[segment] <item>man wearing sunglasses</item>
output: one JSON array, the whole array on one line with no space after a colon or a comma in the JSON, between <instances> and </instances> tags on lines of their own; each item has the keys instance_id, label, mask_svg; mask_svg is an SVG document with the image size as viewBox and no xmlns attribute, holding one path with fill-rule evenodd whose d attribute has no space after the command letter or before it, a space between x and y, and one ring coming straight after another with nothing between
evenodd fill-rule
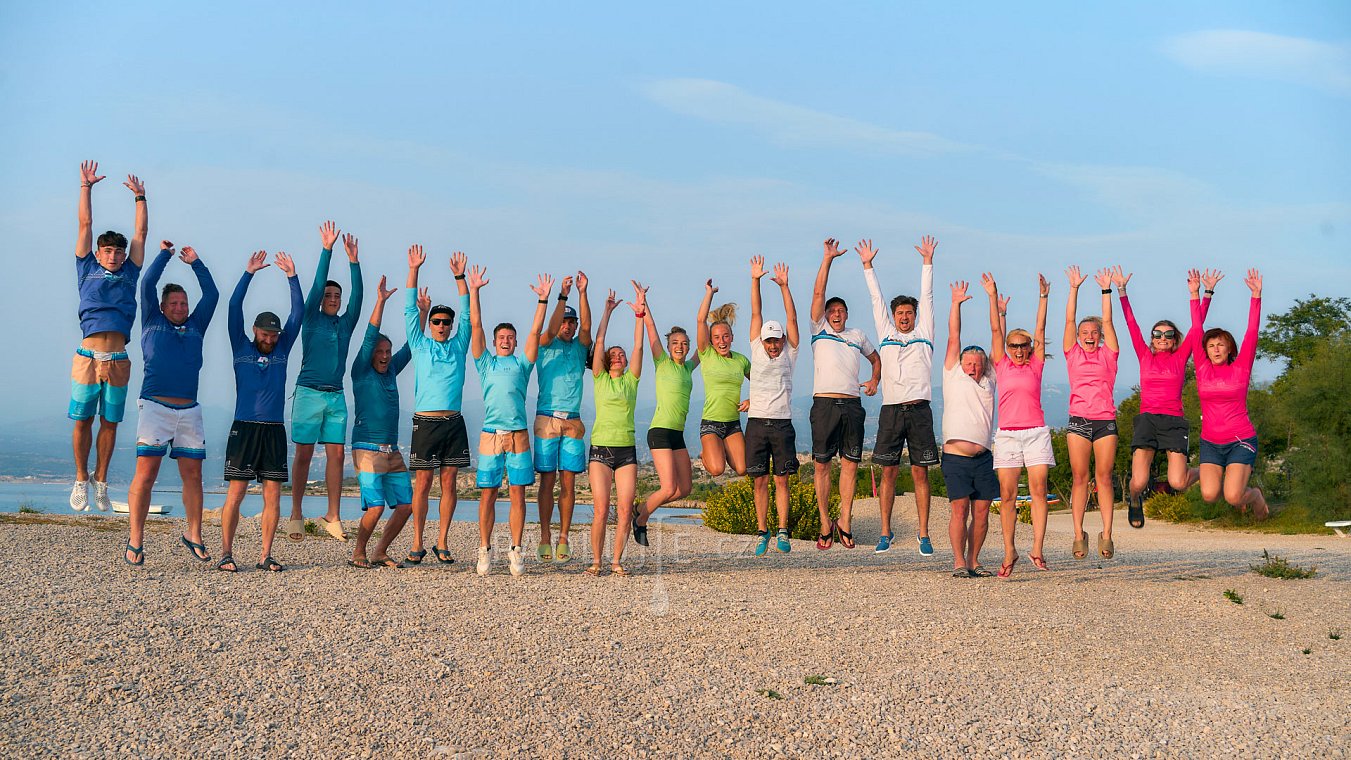
<instances>
[{"instance_id":1,"label":"man wearing sunglasses","mask_svg":"<svg viewBox=\"0 0 1351 760\"><path fill-rule=\"evenodd\" d=\"M136 288L143 261L148 222L144 185L132 174L123 184L134 193L136 211L134 233L129 245L124 235L111 231L99 235L95 249L92 231L92 186L106 177L97 174L98 162L88 161L81 164L81 192L79 204L76 261L82 341L72 361L71 382L72 394L67 416L74 421L72 438L76 475L69 501L71 508L79 512L88 509L91 489L88 461L93 442L93 417L100 415L92 489L93 506L105 512L112 506L107 491L107 472L115 448L117 427L123 418L131 364L125 350L136 312Z\"/></svg>"},{"instance_id":2,"label":"man wearing sunglasses","mask_svg":"<svg viewBox=\"0 0 1351 760\"><path fill-rule=\"evenodd\" d=\"M441 488L439 536L433 551L439 561L449 564L454 560L447 548L447 535L457 502L456 481L459 468L470 465L466 425L461 414L466 356L470 340L469 313L469 294L465 272L468 258L457 251L450 257L450 268L457 285L459 310L440 304L430 307L426 332L421 324L418 307L418 279L420 267L427 261L422 246L415 244L408 251L409 270L405 290L405 322L416 375L415 399L409 467L414 473L413 510L414 522L413 543L406 562L419 565L428 552L422 547L429 506L429 497L434 474L439 474Z\"/></svg>"}]
</instances>

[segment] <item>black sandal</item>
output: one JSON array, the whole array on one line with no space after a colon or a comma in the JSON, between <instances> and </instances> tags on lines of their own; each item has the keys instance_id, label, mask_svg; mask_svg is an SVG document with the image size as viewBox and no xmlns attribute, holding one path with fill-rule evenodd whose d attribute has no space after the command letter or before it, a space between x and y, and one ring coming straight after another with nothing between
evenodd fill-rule
<instances>
[{"instance_id":1,"label":"black sandal","mask_svg":"<svg viewBox=\"0 0 1351 760\"><path fill-rule=\"evenodd\" d=\"M455 561L448 550L437 547L433 547L433 551L438 561L447 564L453 564Z\"/></svg>"},{"instance_id":2,"label":"black sandal","mask_svg":"<svg viewBox=\"0 0 1351 760\"><path fill-rule=\"evenodd\" d=\"M269 555L269 556L263 559L263 561L255 565L256 569L272 572L281 572L286 568L282 565Z\"/></svg>"},{"instance_id":3,"label":"black sandal","mask_svg":"<svg viewBox=\"0 0 1351 760\"><path fill-rule=\"evenodd\" d=\"M837 521L834 525L835 532L838 534L840 543L844 548L851 549L855 548L856 546L852 533L840 527L839 526Z\"/></svg>"},{"instance_id":4,"label":"black sandal","mask_svg":"<svg viewBox=\"0 0 1351 760\"><path fill-rule=\"evenodd\" d=\"M427 553L427 550L413 551L410 550L407 557L404 562L411 565L417 565L421 564Z\"/></svg>"},{"instance_id":5,"label":"black sandal","mask_svg":"<svg viewBox=\"0 0 1351 760\"><path fill-rule=\"evenodd\" d=\"M180 539L184 546L188 548L195 558L199 561L206 562L211 560L210 554L204 544L192 542L181 534Z\"/></svg>"},{"instance_id":6,"label":"black sandal","mask_svg":"<svg viewBox=\"0 0 1351 760\"><path fill-rule=\"evenodd\" d=\"M1142 495L1138 494L1131 494L1128 499L1128 521L1131 527L1138 529L1143 528L1145 520Z\"/></svg>"},{"instance_id":7,"label":"black sandal","mask_svg":"<svg viewBox=\"0 0 1351 760\"><path fill-rule=\"evenodd\" d=\"M955 568L952 573L951 577L958 578L968 578L977 577L975 573L964 567L962 568Z\"/></svg>"},{"instance_id":8,"label":"black sandal","mask_svg":"<svg viewBox=\"0 0 1351 760\"><path fill-rule=\"evenodd\" d=\"M361 569L374 569L375 565L371 563L368 559L363 558L358 560L350 560L346 563L351 567Z\"/></svg>"},{"instance_id":9,"label":"black sandal","mask_svg":"<svg viewBox=\"0 0 1351 760\"><path fill-rule=\"evenodd\" d=\"M231 554L227 552L222 555L220 560L217 564L217 568L219 571L232 573L237 572L237 566Z\"/></svg>"},{"instance_id":10,"label":"black sandal","mask_svg":"<svg viewBox=\"0 0 1351 760\"><path fill-rule=\"evenodd\" d=\"M635 519L633 526L633 536L635 543L648 548L649 544L647 534L647 526L644 524L640 526Z\"/></svg>"},{"instance_id":11,"label":"black sandal","mask_svg":"<svg viewBox=\"0 0 1351 760\"><path fill-rule=\"evenodd\" d=\"M977 565L977 566L968 570L969 573L972 577L983 578L991 577L995 574L981 566Z\"/></svg>"},{"instance_id":12,"label":"black sandal","mask_svg":"<svg viewBox=\"0 0 1351 760\"><path fill-rule=\"evenodd\" d=\"M144 554L143 547L137 547L133 546L128 542L125 547L123 560L126 564L134 566L139 566L144 564ZM130 560L126 558L126 553L130 553L134 559Z\"/></svg>"}]
</instances>

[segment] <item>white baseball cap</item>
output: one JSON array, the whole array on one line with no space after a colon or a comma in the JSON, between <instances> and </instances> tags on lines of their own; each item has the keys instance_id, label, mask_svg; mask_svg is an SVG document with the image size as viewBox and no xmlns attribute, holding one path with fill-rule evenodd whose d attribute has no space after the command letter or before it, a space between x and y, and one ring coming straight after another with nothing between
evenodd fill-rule
<instances>
[{"instance_id":1,"label":"white baseball cap","mask_svg":"<svg viewBox=\"0 0 1351 760\"><path fill-rule=\"evenodd\" d=\"M760 332L760 340L763 341L769 339L783 339L785 334L783 326L779 322L771 320L764 323Z\"/></svg>"}]
</instances>

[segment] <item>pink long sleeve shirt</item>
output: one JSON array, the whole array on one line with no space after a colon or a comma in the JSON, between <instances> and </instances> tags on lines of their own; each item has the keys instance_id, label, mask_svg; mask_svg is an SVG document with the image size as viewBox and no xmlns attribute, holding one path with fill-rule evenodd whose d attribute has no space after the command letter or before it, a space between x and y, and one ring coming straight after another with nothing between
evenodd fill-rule
<instances>
[{"instance_id":1,"label":"pink long sleeve shirt","mask_svg":"<svg viewBox=\"0 0 1351 760\"><path fill-rule=\"evenodd\" d=\"M1196 341L1193 348L1197 385L1202 417L1201 436L1203 440L1222 445L1255 436L1256 432L1248 415L1247 398L1255 356L1261 312L1261 298L1251 298L1247 329L1242 344L1233 363L1218 366L1211 362L1201 340Z\"/></svg>"},{"instance_id":2,"label":"pink long sleeve shirt","mask_svg":"<svg viewBox=\"0 0 1351 760\"><path fill-rule=\"evenodd\" d=\"M1202 325L1210 304L1209 297L1190 301L1191 324L1187 333L1172 353L1156 353L1151 350L1150 343L1143 335L1135 318L1128 297L1123 294L1120 299L1122 309L1140 366L1140 412L1183 417L1182 389L1185 383L1185 367L1203 333Z\"/></svg>"}]
</instances>

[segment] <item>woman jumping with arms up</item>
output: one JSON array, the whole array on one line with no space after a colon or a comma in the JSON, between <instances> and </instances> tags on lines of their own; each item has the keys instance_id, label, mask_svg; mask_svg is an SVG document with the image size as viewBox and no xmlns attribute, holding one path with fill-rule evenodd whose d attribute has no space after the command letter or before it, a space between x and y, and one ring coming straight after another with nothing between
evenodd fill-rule
<instances>
[{"instance_id":1,"label":"woman jumping with arms up","mask_svg":"<svg viewBox=\"0 0 1351 760\"><path fill-rule=\"evenodd\" d=\"M1042 406L1042 377L1045 361L1045 327L1050 286L1044 276L1039 275L1040 300L1037 311L1035 336L1019 328L1005 333L1004 324L1008 300L1000 298L993 275L982 274L982 284L989 297L992 338L991 357L995 365L996 381L999 390L997 407L999 424L994 443L994 464L1000 485L1000 515L1006 555L997 576L1008 579L1019 557L1014 542L1017 519L1018 485L1021 471L1026 468L1032 503L1033 549L1030 559L1038 570L1049 569L1042 554L1048 514L1047 489L1049 468L1055 465L1050 433Z\"/></svg>"},{"instance_id":2,"label":"woman jumping with arms up","mask_svg":"<svg viewBox=\"0 0 1351 760\"><path fill-rule=\"evenodd\" d=\"M701 461L709 476L718 477L730 467L737 476L744 475L746 466L746 445L740 422L742 384L750 375L750 362L747 357L731 350L733 338L731 323L735 317L736 304L725 304L712 312L710 325L711 302L718 289L709 278L697 318L697 336L698 356L705 389L705 399L700 423Z\"/></svg>"},{"instance_id":3,"label":"woman jumping with arms up","mask_svg":"<svg viewBox=\"0 0 1351 760\"><path fill-rule=\"evenodd\" d=\"M614 291L609 291L603 316L594 339L593 374L595 413L590 450L589 477L594 509L591 531L592 562L585 572L594 576L600 575L605 542L611 489L617 489L618 516L611 570L615 575L630 575L620 563L633 516L637 467L634 417L637 389L642 367L643 320L646 315L645 294L636 286L635 301L631 304L636 316L632 365L622 348L614 346L607 347L605 341L609 321L619 302Z\"/></svg>"}]
</instances>

